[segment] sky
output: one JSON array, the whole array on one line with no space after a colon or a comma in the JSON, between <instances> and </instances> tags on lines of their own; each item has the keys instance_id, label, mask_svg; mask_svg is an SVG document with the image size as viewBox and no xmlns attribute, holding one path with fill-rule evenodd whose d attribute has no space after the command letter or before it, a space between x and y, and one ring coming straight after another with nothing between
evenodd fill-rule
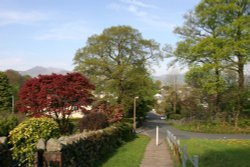
<instances>
[{"instance_id":1,"label":"sky","mask_svg":"<svg viewBox=\"0 0 250 167\"><path fill-rule=\"evenodd\" d=\"M124 25L128 25L140 31L145 39L153 39L161 44L162 48L165 44L169 44L174 47L176 42L180 40L177 35L173 33L174 28L183 24L183 15L187 12L195 7L199 2L199 0L0 0L0 71L11 69L22 71L27 70L35 66L52 67L65 69L70 71L74 69L73 60L77 49L84 47L86 42L89 37L95 34L99 34L106 28L113 26ZM167 65L170 60L165 60L158 65L154 65L154 75L161 75L167 73Z\"/></svg>"}]
</instances>

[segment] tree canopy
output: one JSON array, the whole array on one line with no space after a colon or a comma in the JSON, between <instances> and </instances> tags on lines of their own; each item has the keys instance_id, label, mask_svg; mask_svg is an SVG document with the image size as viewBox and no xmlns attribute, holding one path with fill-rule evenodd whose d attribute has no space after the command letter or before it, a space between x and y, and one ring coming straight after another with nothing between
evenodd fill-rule
<instances>
[{"instance_id":1,"label":"tree canopy","mask_svg":"<svg viewBox=\"0 0 250 167\"><path fill-rule=\"evenodd\" d=\"M183 26L175 28L175 32L182 37L182 40L177 43L177 47L174 53L177 61L187 64L192 67L187 77L190 83L192 79L198 80L200 88L207 93L216 96L216 101L217 111L220 111L219 106L221 102L221 98L222 94L225 90L225 82L226 84L225 76L228 72L228 70L237 73L238 83L238 102L235 103L236 113L235 121L242 109L244 85L244 68L250 59L250 50L249 46L250 42L250 5L249 0L203 0L196 6L194 10L186 14Z\"/></svg>"},{"instance_id":2,"label":"tree canopy","mask_svg":"<svg viewBox=\"0 0 250 167\"><path fill-rule=\"evenodd\" d=\"M133 102L133 97L140 96L140 101L152 101L154 91L152 92L154 85L148 70L151 64L158 61L162 57L159 44L152 40L144 39L139 31L129 26L117 26L105 29L101 34L89 37L85 46L77 51L74 59L75 71L80 72L89 77L92 82L96 84L96 93L105 95L108 100L116 103L121 104L125 107L125 111L130 109Z\"/></svg>"},{"instance_id":3,"label":"tree canopy","mask_svg":"<svg viewBox=\"0 0 250 167\"><path fill-rule=\"evenodd\" d=\"M9 83L9 81L6 74L4 72L0 72L0 113L11 112L12 102L12 89Z\"/></svg>"},{"instance_id":4,"label":"tree canopy","mask_svg":"<svg viewBox=\"0 0 250 167\"><path fill-rule=\"evenodd\" d=\"M19 95L19 99L17 105L19 111L24 112L32 116L48 115L52 115L59 124L61 129L67 127L67 121L69 117L73 111L77 111L88 112L85 107L91 104L94 98L91 91L95 88L89 81L87 78L78 73L69 73L65 75L56 74L48 75L40 75L27 81L21 88Z\"/></svg>"}]
</instances>

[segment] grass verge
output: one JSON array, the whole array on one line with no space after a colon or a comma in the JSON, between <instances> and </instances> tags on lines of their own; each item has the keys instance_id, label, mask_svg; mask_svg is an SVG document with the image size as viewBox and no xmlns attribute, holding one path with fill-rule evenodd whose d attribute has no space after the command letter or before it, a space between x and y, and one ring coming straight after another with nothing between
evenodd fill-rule
<instances>
[{"instance_id":1,"label":"grass verge","mask_svg":"<svg viewBox=\"0 0 250 167\"><path fill-rule=\"evenodd\" d=\"M113 154L108 156L104 161L99 163L98 166L105 167L139 167L143 157L146 146L148 143L150 139L148 136L142 135L137 135L135 139L126 143L116 150Z\"/></svg>"},{"instance_id":2,"label":"grass verge","mask_svg":"<svg viewBox=\"0 0 250 167\"><path fill-rule=\"evenodd\" d=\"M195 132L206 133L211 133L228 134L250 134L250 126L249 126L242 128L235 128L234 126L227 124L222 125L224 124L205 123L199 123L193 122L195 123L183 124L173 124L173 126L177 128L182 130Z\"/></svg>"},{"instance_id":3,"label":"grass verge","mask_svg":"<svg viewBox=\"0 0 250 167\"><path fill-rule=\"evenodd\" d=\"M191 139L187 140L183 140L181 141L181 145L186 145L187 147L187 151L189 156L194 155L198 155L199 157L199 167L249 167L250 161L250 140L237 140L233 139L229 140L218 140L198 139Z\"/></svg>"}]
</instances>

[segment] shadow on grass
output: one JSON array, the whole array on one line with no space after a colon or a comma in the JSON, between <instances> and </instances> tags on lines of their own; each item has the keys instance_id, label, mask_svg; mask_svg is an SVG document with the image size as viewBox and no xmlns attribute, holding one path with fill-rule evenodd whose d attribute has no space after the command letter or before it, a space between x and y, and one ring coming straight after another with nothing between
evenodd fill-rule
<instances>
[{"instance_id":1,"label":"shadow on grass","mask_svg":"<svg viewBox=\"0 0 250 167\"><path fill-rule=\"evenodd\" d=\"M138 138L138 136L134 135L132 136L131 136L125 139L120 146L114 149L110 152L105 155L105 156L101 158L97 161L95 162L93 166L95 167L99 167L103 165L105 163L113 156L117 153L117 150L125 144L129 142L131 142Z\"/></svg>"},{"instance_id":2,"label":"shadow on grass","mask_svg":"<svg viewBox=\"0 0 250 167\"><path fill-rule=\"evenodd\" d=\"M250 151L249 147L244 147L246 148L241 148L235 149L237 148L232 149L218 150L214 150L208 151L204 154L199 156L199 167L249 167L250 165ZM188 164L188 166L191 166L191 164Z\"/></svg>"}]
</instances>

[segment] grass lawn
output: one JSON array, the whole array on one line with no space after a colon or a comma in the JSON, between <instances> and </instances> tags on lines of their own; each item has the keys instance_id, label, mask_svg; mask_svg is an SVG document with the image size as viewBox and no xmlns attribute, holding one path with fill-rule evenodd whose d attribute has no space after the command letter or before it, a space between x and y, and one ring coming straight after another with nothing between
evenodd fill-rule
<instances>
[{"instance_id":1,"label":"grass lawn","mask_svg":"<svg viewBox=\"0 0 250 167\"><path fill-rule=\"evenodd\" d=\"M226 124L224 125L209 123L197 123L193 122L195 123L183 124L174 124L173 126L177 128L182 130L195 132L208 133L219 133L235 134L240 133L249 134L250 132L250 126L248 126L240 128L235 128L234 126Z\"/></svg>"},{"instance_id":2,"label":"grass lawn","mask_svg":"<svg viewBox=\"0 0 250 167\"><path fill-rule=\"evenodd\" d=\"M118 147L117 151L112 154L109 159L101 165L99 166L106 167L139 167L141 161L143 157L146 146L148 143L150 139L148 136L140 135L138 135L135 139L131 141L126 143L119 148Z\"/></svg>"},{"instance_id":3,"label":"grass lawn","mask_svg":"<svg viewBox=\"0 0 250 167\"><path fill-rule=\"evenodd\" d=\"M187 147L187 151L189 156L194 155L198 155L199 157L199 167L249 167L250 165L250 140L218 140L198 139L190 139L186 140L181 140L181 145L186 145Z\"/></svg>"}]
</instances>

